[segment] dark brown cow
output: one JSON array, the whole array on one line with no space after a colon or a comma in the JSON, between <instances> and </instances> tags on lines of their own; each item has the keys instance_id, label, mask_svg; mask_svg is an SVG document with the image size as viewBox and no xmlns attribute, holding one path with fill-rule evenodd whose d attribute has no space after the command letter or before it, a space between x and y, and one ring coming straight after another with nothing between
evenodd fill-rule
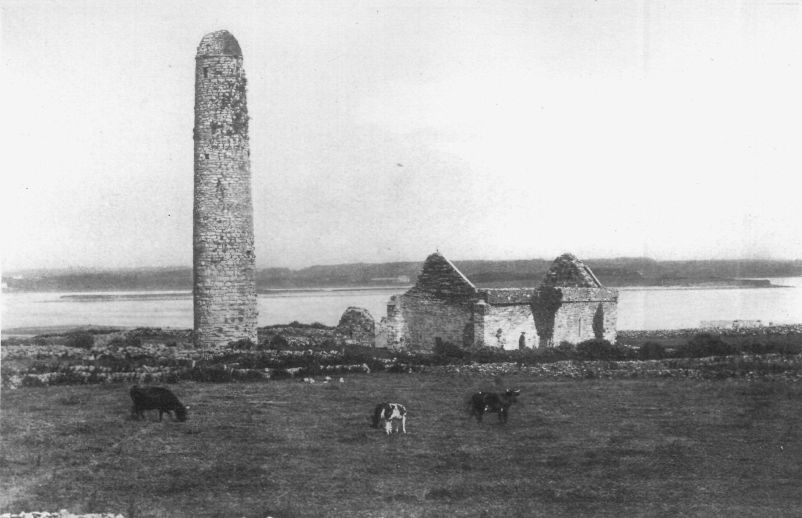
<instances>
[{"instance_id":1,"label":"dark brown cow","mask_svg":"<svg viewBox=\"0 0 802 518\"><path fill-rule=\"evenodd\" d=\"M469 405L470 405L471 414L476 417L477 422L482 422L482 418L484 414L493 412L497 413L499 421L502 424L507 422L509 408L512 404L517 402L517 397L520 393L520 390L515 390L509 389L505 392L500 394L491 392L479 392L472 395Z\"/></svg>"},{"instance_id":2,"label":"dark brown cow","mask_svg":"<svg viewBox=\"0 0 802 518\"><path fill-rule=\"evenodd\" d=\"M173 412L175 413L175 418L179 421L186 421L188 407L185 407L171 391L162 387L140 387L135 385L130 390L130 395L133 402L132 415L135 418L144 418L144 410L159 410L159 421L162 421L163 414Z\"/></svg>"}]
</instances>

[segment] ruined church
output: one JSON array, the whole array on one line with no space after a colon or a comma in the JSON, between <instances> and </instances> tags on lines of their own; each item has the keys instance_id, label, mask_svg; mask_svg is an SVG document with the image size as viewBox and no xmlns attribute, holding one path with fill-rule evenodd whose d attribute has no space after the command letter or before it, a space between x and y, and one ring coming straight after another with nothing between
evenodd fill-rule
<instances>
[{"instance_id":1,"label":"ruined church","mask_svg":"<svg viewBox=\"0 0 802 518\"><path fill-rule=\"evenodd\" d=\"M507 349L549 347L563 342L576 343L595 338L615 341L618 290L603 287L588 266L571 254L563 254L555 260L537 288L478 288L450 261L439 253L433 253L425 261L415 286L403 294L391 298L387 306L387 316L384 322L388 347L430 352L438 342L448 342L470 348L487 346Z\"/></svg>"}]
</instances>

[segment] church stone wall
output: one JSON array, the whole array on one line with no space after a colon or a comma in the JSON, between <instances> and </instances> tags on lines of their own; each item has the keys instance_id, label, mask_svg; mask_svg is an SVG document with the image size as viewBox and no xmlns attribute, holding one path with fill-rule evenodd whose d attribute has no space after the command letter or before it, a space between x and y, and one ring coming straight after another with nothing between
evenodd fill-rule
<instances>
[{"instance_id":1,"label":"church stone wall","mask_svg":"<svg viewBox=\"0 0 802 518\"><path fill-rule=\"evenodd\" d=\"M484 318L484 346L495 347L506 349L518 349L521 332L525 332L526 348L538 348L538 336L530 304L516 304L504 306L491 306Z\"/></svg>"},{"instance_id":2,"label":"church stone wall","mask_svg":"<svg viewBox=\"0 0 802 518\"><path fill-rule=\"evenodd\" d=\"M377 334L377 346L379 346L378 341L382 337L386 338L383 346L399 349L405 349L409 333L401 306L401 296L392 295L387 305L387 315L381 320Z\"/></svg>"},{"instance_id":3,"label":"church stone wall","mask_svg":"<svg viewBox=\"0 0 802 518\"><path fill-rule=\"evenodd\" d=\"M599 337L614 343L616 337L617 313L617 290L605 288L561 288L563 295L563 302L557 310L554 319L554 327L553 344L568 342L574 344Z\"/></svg>"},{"instance_id":4,"label":"church stone wall","mask_svg":"<svg viewBox=\"0 0 802 518\"><path fill-rule=\"evenodd\" d=\"M473 344L472 304L459 303L455 304L445 300L420 294L407 294L397 298L398 302L394 310L395 315L388 314L387 324L393 329L387 333L390 347L402 347L408 350L432 351L438 340L464 346Z\"/></svg>"}]
</instances>

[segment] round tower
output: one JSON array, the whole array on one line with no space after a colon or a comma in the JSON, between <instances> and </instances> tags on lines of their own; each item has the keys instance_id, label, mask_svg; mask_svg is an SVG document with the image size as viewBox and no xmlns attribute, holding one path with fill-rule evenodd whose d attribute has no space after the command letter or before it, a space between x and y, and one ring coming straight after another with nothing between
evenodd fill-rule
<instances>
[{"instance_id":1,"label":"round tower","mask_svg":"<svg viewBox=\"0 0 802 518\"><path fill-rule=\"evenodd\" d=\"M241 49L236 39L228 31L222 30L208 34L202 38L197 50L195 76L193 259L194 342L196 347L219 347L236 340L247 339L256 342L257 313L255 279L255 264L246 91L246 80Z\"/></svg>"}]
</instances>

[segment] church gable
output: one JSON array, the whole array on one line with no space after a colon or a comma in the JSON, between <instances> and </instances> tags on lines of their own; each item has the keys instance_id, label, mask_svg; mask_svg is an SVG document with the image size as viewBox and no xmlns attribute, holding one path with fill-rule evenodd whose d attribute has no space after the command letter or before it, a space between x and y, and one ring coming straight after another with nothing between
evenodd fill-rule
<instances>
[{"instance_id":1,"label":"church gable","mask_svg":"<svg viewBox=\"0 0 802 518\"><path fill-rule=\"evenodd\" d=\"M439 253L433 253L425 260L422 270L418 277L415 290L428 293L443 299L463 299L477 296L477 289L451 262Z\"/></svg>"},{"instance_id":2,"label":"church gable","mask_svg":"<svg viewBox=\"0 0 802 518\"><path fill-rule=\"evenodd\" d=\"M587 288L599 288L603 287L599 281L587 265L586 265L574 255L567 253L558 257L553 263L549 270L544 277L541 286L546 287L564 287Z\"/></svg>"}]
</instances>

